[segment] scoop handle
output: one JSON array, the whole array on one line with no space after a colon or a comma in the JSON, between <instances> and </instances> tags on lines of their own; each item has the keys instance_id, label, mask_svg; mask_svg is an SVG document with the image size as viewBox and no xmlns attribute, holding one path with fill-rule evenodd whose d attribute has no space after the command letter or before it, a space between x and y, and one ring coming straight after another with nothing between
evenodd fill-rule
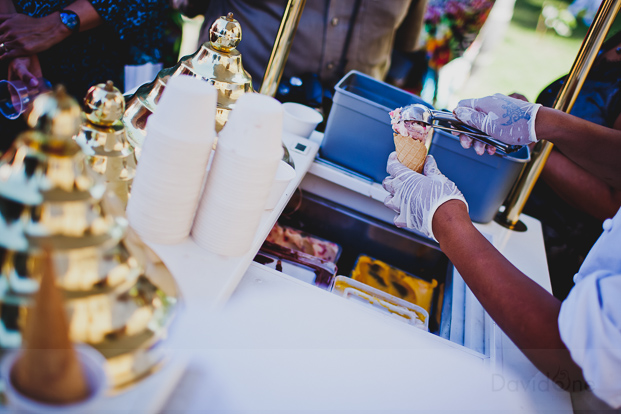
<instances>
[{"instance_id":1,"label":"scoop handle","mask_svg":"<svg viewBox=\"0 0 621 414\"><path fill-rule=\"evenodd\" d=\"M495 139L481 131L464 123L456 118L453 113L445 111L432 111L433 121L444 127L443 129L454 131L468 136L478 140L488 145L493 146L496 150L506 154L514 152L522 148L522 146L516 145L511 145Z\"/></svg>"}]
</instances>

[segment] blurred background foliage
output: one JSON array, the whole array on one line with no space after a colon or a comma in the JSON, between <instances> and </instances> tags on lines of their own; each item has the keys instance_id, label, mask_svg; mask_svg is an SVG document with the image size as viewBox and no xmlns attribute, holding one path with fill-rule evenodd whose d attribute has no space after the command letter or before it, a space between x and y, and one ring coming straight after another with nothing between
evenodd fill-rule
<instances>
[{"instance_id":1,"label":"blurred background foliage","mask_svg":"<svg viewBox=\"0 0 621 414\"><path fill-rule=\"evenodd\" d=\"M474 62L470 76L460 89L455 92L455 99L484 96L498 92L507 94L519 92L533 102L545 87L569 71L588 29L587 25L582 18L586 12L579 12L576 17L568 11L571 1L527 0L515 0L512 17L502 39L490 51L481 53ZM609 34L615 33L621 26L618 18Z\"/></svg>"}]
</instances>

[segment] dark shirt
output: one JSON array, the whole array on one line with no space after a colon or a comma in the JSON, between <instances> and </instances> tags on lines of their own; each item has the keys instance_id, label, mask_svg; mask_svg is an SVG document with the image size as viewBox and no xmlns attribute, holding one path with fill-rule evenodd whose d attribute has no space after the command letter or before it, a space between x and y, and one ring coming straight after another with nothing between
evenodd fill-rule
<instances>
[{"instance_id":1,"label":"dark shirt","mask_svg":"<svg viewBox=\"0 0 621 414\"><path fill-rule=\"evenodd\" d=\"M355 2L354 0L307 0L301 17L284 72L284 79L310 72L317 74L324 84L335 84L345 72L355 69L380 79L384 78L390 65L390 58L393 46L406 52L416 49L422 22L426 0L362 0L346 58L344 71L340 70L340 64ZM201 42L208 40L209 27L219 17L232 12L242 27L242 40L238 48L242 55L244 68L251 74L256 89L261 84L287 0L219 0L210 2L205 14L205 20L201 33Z\"/></svg>"},{"instance_id":2,"label":"dark shirt","mask_svg":"<svg viewBox=\"0 0 621 414\"><path fill-rule=\"evenodd\" d=\"M575 116L606 127L612 128L617 118L621 113L621 62L613 62L602 60L591 68L570 113ZM552 107L555 99L567 77L563 77L546 87L538 97L537 102L545 106Z\"/></svg>"},{"instance_id":3,"label":"dark shirt","mask_svg":"<svg viewBox=\"0 0 621 414\"><path fill-rule=\"evenodd\" d=\"M586 256L602 231L602 222L586 213L569 205L543 180L539 180L535 186L523 212L541 220L553 292L557 299L564 300L574 284L572 277L578 270ZM612 128L616 119L621 113L621 62L610 62L602 60L592 67L570 112L573 115L597 124ZM536 100L543 105L552 107L556 97L565 80L565 76L545 88Z\"/></svg>"},{"instance_id":4,"label":"dark shirt","mask_svg":"<svg viewBox=\"0 0 621 414\"><path fill-rule=\"evenodd\" d=\"M161 61L161 47L168 17L169 7L167 0L92 0L91 3L104 22L100 27L75 34L47 50L38 54L44 77L54 85L61 83L66 86L70 94L80 100L84 97L89 87L95 84L111 80L122 89L124 65L135 64L153 63ZM46 1L42 0L13 0L16 11L33 17L43 17L62 9L76 0L68 0Z\"/></svg>"},{"instance_id":5,"label":"dark shirt","mask_svg":"<svg viewBox=\"0 0 621 414\"><path fill-rule=\"evenodd\" d=\"M612 128L617 118L621 112L621 62L613 62L603 61L591 69L585 82L571 111L571 114L597 124Z\"/></svg>"}]
</instances>

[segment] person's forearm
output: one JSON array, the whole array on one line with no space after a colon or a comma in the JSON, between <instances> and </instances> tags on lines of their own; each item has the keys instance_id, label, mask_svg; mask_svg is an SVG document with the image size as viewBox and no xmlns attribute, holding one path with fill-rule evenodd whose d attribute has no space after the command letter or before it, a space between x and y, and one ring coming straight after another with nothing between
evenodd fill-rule
<instances>
[{"instance_id":1,"label":"person's forearm","mask_svg":"<svg viewBox=\"0 0 621 414\"><path fill-rule=\"evenodd\" d=\"M572 360L566 347L559 336L558 319L561 302L521 272L491 245L472 224L464 204L459 201L449 201L438 208L433 218L433 231L440 244L441 249L449 258L471 290L492 318L533 363L540 370L552 379L561 372L569 377L572 382L583 380L581 369Z\"/></svg>"},{"instance_id":2,"label":"person's forearm","mask_svg":"<svg viewBox=\"0 0 621 414\"><path fill-rule=\"evenodd\" d=\"M16 10L12 1L13 0L0 0L0 14L9 14L16 13Z\"/></svg>"},{"instance_id":3,"label":"person's forearm","mask_svg":"<svg viewBox=\"0 0 621 414\"><path fill-rule=\"evenodd\" d=\"M542 172L541 176L558 195L570 204L579 209L602 221L615 215L621 205L621 192L614 190L604 182L570 160L558 151L552 151Z\"/></svg>"},{"instance_id":4,"label":"person's forearm","mask_svg":"<svg viewBox=\"0 0 621 414\"><path fill-rule=\"evenodd\" d=\"M611 186L621 190L621 144L621 131L601 126L551 108L541 107L537 113L536 122L536 133L538 139L545 139L557 146L567 157Z\"/></svg>"},{"instance_id":5,"label":"person's forearm","mask_svg":"<svg viewBox=\"0 0 621 414\"><path fill-rule=\"evenodd\" d=\"M92 5L88 0L78 0L63 9L75 12L78 16L80 20L80 32L94 28L100 25L103 21ZM61 42L73 34L60 20L60 12L55 12L40 19L40 24L47 28L46 31L49 35L49 41L51 45L55 45Z\"/></svg>"}]
</instances>

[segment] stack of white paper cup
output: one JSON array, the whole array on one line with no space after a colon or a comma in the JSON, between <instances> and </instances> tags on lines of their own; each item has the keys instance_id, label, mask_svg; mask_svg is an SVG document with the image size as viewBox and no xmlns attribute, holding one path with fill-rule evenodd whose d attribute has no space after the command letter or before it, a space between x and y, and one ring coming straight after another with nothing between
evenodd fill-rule
<instances>
[{"instance_id":1,"label":"stack of white paper cup","mask_svg":"<svg viewBox=\"0 0 621 414\"><path fill-rule=\"evenodd\" d=\"M145 241L168 244L180 242L189 235L199 200L215 135L215 120L217 93L216 89L200 79L188 76L180 76L169 79L156 111L147 121L147 134L133 184L131 196L127 208L127 213L130 224Z\"/></svg>"},{"instance_id":2,"label":"stack of white paper cup","mask_svg":"<svg viewBox=\"0 0 621 414\"><path fill-rule=\"evenodd\" d=\"M217 147L192 230L192 237L199 246L214 253L226 256L239 256L248 251L252 243L267 201L279 163L283 155L282 140L282 106L276 99L263 95L250 93L244 95L236 102L236 108L231 112L228 122L219 135Z\"/></svg>"}]
</instances>

